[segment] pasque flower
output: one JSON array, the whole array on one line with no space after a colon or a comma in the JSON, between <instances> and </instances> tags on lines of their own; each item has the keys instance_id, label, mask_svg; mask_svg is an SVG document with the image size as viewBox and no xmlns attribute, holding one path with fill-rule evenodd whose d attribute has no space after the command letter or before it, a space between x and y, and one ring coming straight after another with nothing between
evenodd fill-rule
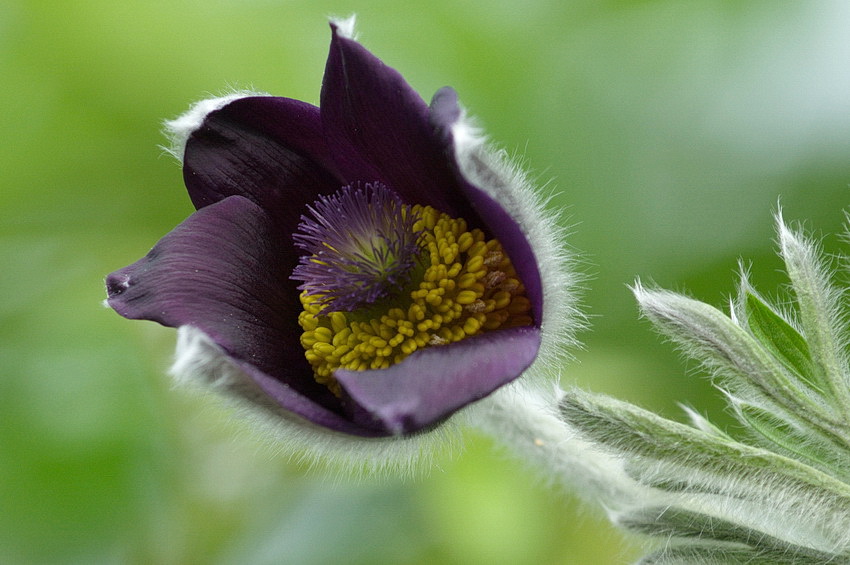
<instances>
[{"instance_id":1,"label":"pasque flower","mask_svg":"<svg viewBox=\"0 0 850 565\"><path fill-rule=\"evenodd\" d=\"M174 374L214 385L275 414L274 421L288 426L284 435L299 446L328 452L352 440L374 444L379 438L405 439L435 428L455 412L512 381L571 341L572 284L558 229L525 178L499 154L486 149L483 139L464 117L453 89L440 89L428 106L394 69L389 68L352 38L353 19L334 23L319 107L293 99L244 93L203 101L168 125L191 200L197 210L159 242L143 259L108 276L108 304L123 316L180 328Z\"/></svg>"}]
</instances>

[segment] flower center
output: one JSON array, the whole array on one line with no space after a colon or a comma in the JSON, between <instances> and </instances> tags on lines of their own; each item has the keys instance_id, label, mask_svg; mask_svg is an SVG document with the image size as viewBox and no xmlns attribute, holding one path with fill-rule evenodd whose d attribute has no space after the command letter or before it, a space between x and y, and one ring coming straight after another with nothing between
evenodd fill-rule
<instances>
[{"instance_id":1,"label":"flower center","mask_svg":"<svg viewBox=\"0 0 850 565\"><path fill-rule=\"evenodd\" d=\"M302 216L298 229L294 236L296 246L307 252L301 259L290 278L303 282L298 288L314 298L321 307L322 314L338 311L352 311L391 296L407 281L420 253L418 242L419 232L413 228L416 218L394 193L379 183L348 186L331 196L323 197L308 208L313 217Z\"/></svg>"},{"instance_id":2,"label":"flower center","mask_svg":"<svg viewBox=\"0 0 850 565\"><path fill-rule=\"evenodd\" d=\"M480 229L468 230L465 220L451 217L428 206L402 204L398 197L382 184L369 185L370 198L359 201L358 214L370 219L366 222L349 214L345 206L324 206L327 202L343 200L353 191L348 187L336 196L324 198L309 208L319 222L301 222L309 230L295 235L297 244L313 255L303 257L292 278L304 281L300 298L304 309L297 319L303 330L301 343L317 380L339 395L339 386L332 374L339 368L358 370L388 368L420 348L448 344L486 331L532 324L530 303L511 262L496 239L487 240ZM359 243L347 242L347 249L358 247L358 261L339 261L345 268L338 267L330 256L338 252L344 240L336 240L336 233L350 233L349 239L359 239ZM352 265L371 275L365 278L349 277L369 283L351 285L348 277L335 278L341 273L353 274ZM362 225L384 226L380 236L374 229L368 239ZM308 239L322 244L307 247L300 243ZM327 224L332 233L321 232ZM365 247L359 247L364 241L371 242ZM332 211L340 215L328 217Z\"/></svg>"}]
</instances>

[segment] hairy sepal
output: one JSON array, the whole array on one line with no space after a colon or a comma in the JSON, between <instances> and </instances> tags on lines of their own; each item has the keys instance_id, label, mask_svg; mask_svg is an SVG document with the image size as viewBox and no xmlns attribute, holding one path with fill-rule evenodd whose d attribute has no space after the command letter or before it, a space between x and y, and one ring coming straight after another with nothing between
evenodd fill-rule
<instances>
[{"instance_id":1,"label":"hairy sepal","mask_svg":"<svg viewBox=\"0 0 850 565\"><path fill-rule=\"evenodd\" d=\"M426 472L430 469L435 458L447 457L458 448L460 434L457 426L450 420L433 430L412 435L381 438L365 438L337 432L311 423L279 407L202 331L188 325L179 327L175 359L170 371L177 384L199 393L214 393L228 406L238 411L273 451L328 474L357 479L375 475L415 476Z\"/></svg>"},{"instance_id":2,"label":"hairy sepal","mask_svg":"<svg viewBox=\"0 0 850 565\"><path fill-rule=\"evenodd\" d=\"M519 225L534 251L542 282L543 298L542 327L542 343L538 360L525 374L534 379L544 379L553 373L552 369L561 366L570 359L569 349L578 345L576 334L587 326L586 319L579 307L579 291L583 276L577 266L577 260L567 241L568 230L565 221L555 209L547 206L545 200L523 170L509 159L505 151L493 149L481 131L463 112L451 128L452 143L460 174L471 184L480 188L500 204Z\"/></svg>"}]
</instances>

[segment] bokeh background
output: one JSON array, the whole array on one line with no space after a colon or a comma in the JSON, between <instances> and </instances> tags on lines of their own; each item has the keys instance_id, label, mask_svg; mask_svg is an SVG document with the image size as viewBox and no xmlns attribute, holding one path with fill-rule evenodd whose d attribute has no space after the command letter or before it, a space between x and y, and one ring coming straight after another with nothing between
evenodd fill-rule
<instances>
[{"instance_id":1,"label":"bokeh background","mask_svg":"<svg viewBox=\"0 0 850 565\"><path fill-rule=\"evenodd\" d=\"M172 390L166 375L175 333L150 323L128 322L101 306L104 274L135 260L191 211L177 164L159 148L161 120L177 116L194 100L244 86L317 102L329 35L325 17L357 12L361 42L405 75L424 98L449 83L488 132L558 194L551 205L563 208L589 280L584 301L593 324L562 381L624 398L678 419L682 401L730 426L717 394L692 363L682 360L639 319L627 287L637 276L721 306L733 288L738 258L747 259L759 288L771 295L784 281L774 254L772 215L780 201L788 219L806 222L830 252L839 253L850 178L850 8L847 2L556 0L233 0L118 2L110 0L4 0L0 5L0 517L0 562L12 564L275 564L588 564L629 563L639 551L609 527L600 512L547 485L484 438L468 434L464 449L418 480L386 479L352 484L312 473L269 448L213 401Z\"/></svg>"}]
</instances>

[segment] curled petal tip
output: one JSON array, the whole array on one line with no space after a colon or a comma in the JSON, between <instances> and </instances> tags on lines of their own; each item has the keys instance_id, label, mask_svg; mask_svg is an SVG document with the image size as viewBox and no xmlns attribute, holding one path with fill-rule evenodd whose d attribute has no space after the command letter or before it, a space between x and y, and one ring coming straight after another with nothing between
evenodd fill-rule
<instances>
[{"instance_id":1,"label":"curled petal tip","mask_svg":"<svg viewBox=\"0 0 850 565\"><path fill-rule=\"evenodd\" d=\"M206 99L194 103L189 110L176 118L164 122L164 132L169 140L169 145L164 149L182 164L187 140L196 130L200 128L209 114L224 107L235 100L250 96L261 95L250 91L239 91L224 96Z\"/></svg>"}]
</instances>

